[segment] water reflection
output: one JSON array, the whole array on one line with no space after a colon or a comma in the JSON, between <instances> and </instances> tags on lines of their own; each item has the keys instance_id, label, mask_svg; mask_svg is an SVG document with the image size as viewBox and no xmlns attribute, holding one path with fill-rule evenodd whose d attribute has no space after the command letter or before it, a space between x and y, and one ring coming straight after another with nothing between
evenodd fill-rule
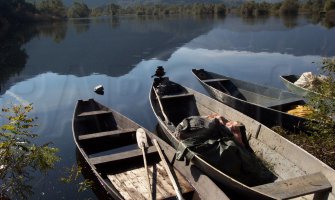
<instances>
[{"instance_id":1,"label":"water reflection","mask_svg":"<svg viewBox=\"0 0 335 200\"><path fill-rule=\"evenodd\" d=\"M201 68L245 80L277 87L283 87L278 75L290 73L300 73L304 71L316 71L314 62L319 62L322 56L335 56L335 30L325 28L318 24L312 24L305 18L296 18L286 26L281 19L271 17L262 19L256 18L248 20L236 17L228 17L223 19L197 18L123 18L108 18L84 19L49 25L40 25L29 29L16 36L8 36L12 40L1 40L0 63L1 105L11 102L34 102L34 115L39 117L39 126L37 131L41 136L40 143L51 141L59 148L62 161L51 175L41 177L34 186L35 199L51 199L89 197L93 194L73 194L76 189L75 185L67 186L56 181L62 174L62 168L72 166L76 161L75 149L71 129L71 119L76 100L92 98L122 113L150 130L154 130L156 122L148 101L148 94L152 81L151 77L157 66L162 65L171 79L204 93L204 89L191 73L191 68ZM94 94L94 87L100 84L105 87L105 95Z\"/></svg>"},{"instance_id":2,"label":"water reflection","mask_svg":"<svg viewBox=\"0 0 335 200\"><path fill-rule=\"evenodd\" d=\"M245 17L241 16L243 17L241 18L243 22L244 23L250 25L261 24L265 24L269 18L269 16L265 16L251 17Z\"/></svg>"},{"instance_id":3,"label":"water reflection","mask_svg":"<svg viewBox=\"0 0 335 200\"><path fill-rule=\"evenodd\" d=\"M224 50L258 52L268 52L288 54L296 56L312 55L331 56L335 56L335 38L334 36L335 30L326 30L320 25L310 25L306 19L307 18L287 19L289 24L285 24L281 23L281 19L271 17L267 19L266 23L259 22L250 24L250 23L245 24L242 18L236 18L226 19L224 23L217 26L205 35L199 36L186 46L193 49L202 48L212 50Z\"/></svg>"},{"instance_id":4,"label":"water reflection","mask_svg":"<svg viewBox=\"0 0 335 200\"><path fill-rule=\"evenodd\" d=\"M29 41L33 37L34 37L36 33L33 29L26 28L22 30L10 30L4 35L1 34L0 41L0 94L3 94L13 82L20 81L19 75L25 66L28 58L26 52L22 49L22 45Z\"/></svg>"},{"instance_id":5,"label":"water reflection","mask_svg":"<svg viewBox=\"0 0 335 200\"><path fill-rule=\"evenodd\" d=\"M229 17L225 19L193 18L167 18L161 19L153 17L137 18L125 18L113 17L111 18L102 18L73 20L68 23L57 23L40 25L29 29L38 36L31 42L24 46L24 52L20 46L24 43L10 44L7 41L14 41L18 39L6 40L8 44L2 45L2 66L14 61L16 65L11 70L3 66L2 70L6 69L1 80L2 94L8 87L7 83L17 72L18 68L25 69L17 80L30 77L47 72L53 72L59 74L72 74L76 76L87 76L95 73L104 74L115 77L129 73L140 61L154 58L166 61L178 47L186 43L188 48L200 48L212 50L222 50L260 52L276 52L298 56L311 55L334 56L335 52L333 30L326 30L320 25L310 25L307 18L247 18ZM25 57L25 52L30 53L28 63ZM29 41L33 36L31 35L29 39L24 40ZM20 36L24 35L25 30Z\"/></svg>"},{"instance_id":6,"label":"water reflection","mask_svg":"<svg viewBox=\"0 0 335 200\"><path fill-rule=\"evenodd\" d=\"M283 23L285 27L289 28L293 28L297 26L298 24L298 16L296 15L291 15L293 16L287 15L283 15L285 16L282 16Z\"/></svg>"},{"instance_id":7,"label":"water reflection","mask_svg":"<svg viewBox=\"0 0 335 200\"><path fill-rule=\"evenodd\" d=\"M40 38L52 38L53 42L57 44L61 43L65 38L67 33L67 27L68 29L67 23L63 22L54 22L50 24L43 24L35 26L32 27L35 28L36 28L38 35Z\"/></svg>"},{"instance_id":8,"label":"water reflection","mask_svg":"<svg viewBox=\"0 0 335 200\"><path fill-rule=\"evenodd\" d=\"M75 29L77 34L80 35L78 34L84 33L88 31L90 27L91 19L73 19L69 21L69 24L74 26Z\"/></svg>"},{"instance_id":9,"label":"water reflection","mask_svg":"<svg viewBox=\"0 0 335 200\"><path fill-rule=\"evenodd\" d=\"M106 24L110 25L111 28L115 28L119 26L120 24L120 17L116 16L112 16L114 17L105 17L93 18L89 19L95 24Z\"/></svg>"}]
</instances>

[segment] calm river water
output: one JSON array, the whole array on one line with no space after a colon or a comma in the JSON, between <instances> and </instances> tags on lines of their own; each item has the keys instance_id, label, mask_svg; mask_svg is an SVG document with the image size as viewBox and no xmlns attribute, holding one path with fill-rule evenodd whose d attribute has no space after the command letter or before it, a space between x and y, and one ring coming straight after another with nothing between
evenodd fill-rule
<instances>
[{"instance_id":1,"label":"calm river water","mask_svg":"<svg viewBox=\"0 0 335 200\"><path fill-rule=\"evenodd\" d=\"M257 83L284 89L278 75L311 71L316 72L323 57L335 55L335 29L329 29L319 24L313 24L308 19L301 17L289 20L274 18L246 20L238 17L230 16L222 19L185 17L181 18L141 18L129 17L74 20L64 23L37 26L24 31L21 35L9 36L2 46L0 68L3 73L0 77L0 105L6 105L12 103L33 103L34 109L33 114L38 117L39 126L36 131L40 136L38 143L51 142L60 149L59 155L62 159L54 170L45 175L36 177L32 184L35 192L33 199L93 199L97 198L91 190L78 193L78 182L71 184L60 183L59 178L64 176L64 170L77 163L75 145L72 138L71 121L75 104L78 99L94 98L104 104L124 114L150 130L154 130L157 123L149 105L148 94L152 80L151 76L158 65L164 66L170 79L205 93L205 91L191 73L191 68L200 68ZM103 96L95 94L92 88L101 83L106 90Z\"/></svg>"}]
</instances>

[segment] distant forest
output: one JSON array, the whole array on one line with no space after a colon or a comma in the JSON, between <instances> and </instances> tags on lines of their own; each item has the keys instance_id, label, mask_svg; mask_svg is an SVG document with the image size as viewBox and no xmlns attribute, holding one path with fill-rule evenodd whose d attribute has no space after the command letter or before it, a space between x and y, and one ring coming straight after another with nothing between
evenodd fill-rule
<instances>
[{"instance_id":1,"label":"distant forest","mask_svg":"<svg viewBox=\"0 0 335 200\"><path fill-rule=\"evenodd\" d=\"M23 24L30 22L56 20L65 20L68 18L81 18L129 14L138 15L151 15L155 16L168 15L219 15L223 16L228 13L233 12L245 17L254 17L266 15L296 15L301 12L306 13L310 13L318 15L323 15L335 21L335 0L308 0L304 1L294 0L285 0L272 3L259 1L225 0L226 1L213 0L209 1L215 3L191 3L187 0L165 0L167 1L158 0L134 1L124 0L122 5L116 4L119 0L114 0L113 3L106 4L98 7L90 8L82 1L74 1L70 6L66 7L62 0L0 0L0 31L11 25ZM137 2L143 2L146 4L134 4ZM210 0L204 0L201 2L207 2ZM178 4L171 2L179 2Z\"/></svg>"}]
</instances>

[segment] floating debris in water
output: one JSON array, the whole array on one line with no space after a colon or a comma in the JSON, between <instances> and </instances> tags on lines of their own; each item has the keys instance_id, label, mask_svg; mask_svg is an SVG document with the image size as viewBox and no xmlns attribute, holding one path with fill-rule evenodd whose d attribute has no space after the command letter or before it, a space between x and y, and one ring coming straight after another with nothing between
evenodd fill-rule
<instances>
[{"instance_id":1,"label":"floating debris in water","mask_svg":"<svg viewBox=\"0 0 335 200\"><path fill-rule=\"evenodd\" d=\"M94 88L94 92L100 95L103 95L104 93L104 87L102 85L98 85Z\"/></svg>"}]
</instances>

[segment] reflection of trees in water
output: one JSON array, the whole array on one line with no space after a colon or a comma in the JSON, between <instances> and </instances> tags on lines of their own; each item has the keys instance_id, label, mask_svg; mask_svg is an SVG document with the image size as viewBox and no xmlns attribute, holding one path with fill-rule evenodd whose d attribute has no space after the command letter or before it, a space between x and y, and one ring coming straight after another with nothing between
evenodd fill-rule
<instances>
[{"instance_id":1,"label":"reflection of trees in water","mask_svg":"<svg viewBox=\"0 0 335 200\"><path fill-rule=\"evenodd\" d=\"M193 38L204 32L208 31L212 28L213 22L213 16L172 16L167 18L160 16L137 16L131 26L132 29L139 33L146 33L159 32L162 34L169 34L173 35L173 38L178 38L182 37L189 38ZM223 18L219 20L225 20Z\"/></svg>"},{"instance_id":2,"label":"reflection of trees in water","mask_svg":"<svg viewBox=\"0 0 335 200\"><path fill-rule=\"evenodd\" d=\"M91 19L74 19L70 21L70 25L71 24L73 25L75 29L77 34L80 34L88 31L90 27Z\"/></svg>"},{"instance_id":3,"label":"reflection of trees in water","mask_svg":"<svg viewBox=\"0 0 335 200\"><path fill-rule=\"evenodd\" d=\"M11 77L20 73L24 67L27 59L27 55L26 55L25 51L20 49L20 45L18 45L14 42L10 41L6 41L6 43L4 43L0 42L0 47L1 45L0 52L0 56L1 54L0 61L0 93L4 90L4 86L9 79Z\"/></svg>"},{"instance_id":4,"label":"reflection of trees in water","mask_svg":"<svg viewBox=\"0 0 335 200\"><path fill-rule=\"evenodd\" d=\"M321 18L319 13L313 13L309 14L305 15L305 16L309 23L316 25L317 24L321 21Z\"/></svg>"},{"instance_id":5,"label":"reflection of trees in water","mask_svg":"<svg viewBox=\"0 0 335 200\"><path fill-rule=\"evenodd\" d=\"M322 24L326 27L329 28L333 28L335 25L335 10L330 10L332 11L328 11L326 14Z\"/></svg>"},{"instance_id":6,"label":"reflection of trees in water","mask_svg":"<svg viewBox=\"0 0 335 200\"><path fill-rule=\"evenodd\" d=\"M327 20L329 19L325 19L322 21L322 25L329 29L334 27L335 25L335 21Z\"/></svg>"},{"instance_id":7,"label":"reflection of trees in water","mask_svg":"<svg viewBox=\"0 0 335 200\"><path fill-rule=\"evenodd\" d=\"M65 22L56 22L51 24L45 25L38 25L35 27L37 30L39 36L49 37L53 39L54 42L59 43L65 39L68 26L67 28L67 23Z\"/></svg>"},{"instance_id":8,"label":"reflection of trees in water","mask_svg":"<svg viewBox=\"0 0 335 200\"><path fill-rule=\"evenodd\" d=\"M57 23L50 25L34 25L18 27L15 27L15 29L9 30L4 34L0 38L0 95L7 89L4 87L9 87L8 82L12 77L18 76L25 66L28 57L25 51L25 49L21 47L37 35L42 36L51 37L55 42L59 43L65 38L67 29L67 23Z\"/></svg>"},{"instance_id":9,"label":"reflection of trees in water","mask_svg":"<svg viewBox=\"0 0 335 200\"><path fill-rule=\"evenodd\" d=\"M119 26L120 26L120 22L119 17L115 16L114 16L108 20L111 20L109 21L111 26L111 27L115 28Z\"/></svg>"},{"instance_id":10,"label":"reflection of trees in water","mask_svg":"<svg viewBox=\"0 0 335 200\"><path fill-rule=\"evenodd\" d=\"M260 16L256 17L242 17L242 21L246 24L250 25L265 24L267 24L266 23L270 17L271 16ZM288 28L293 28L297 26L298 24L298 16L296 15L281 15L280 17L282 21L284 26ZM319 19L308 18L312 21L311 22L318 20L319 23Z\"/></svg>"},{"instance_id":11,"label":"reflection of trees in water","mask_svg":"<svg viewBox=\"0 0 335 200\"><path fill-rule=\"evenodd\" d=\"M242 16L242 20L245 24L252 25L261 24L265 24L269 18L269 16L262 16L252 17L248 17Z\"/></svg>"},{"instance_id":12,"label":"reflection of trees in water","mask_svg":"<svg viewBox=\"0 0 335 200\"><path fill-rule=\"evenodd\" d=\"M120 20L118 16L114 16L110 17L101 17L93 18L91 19L94 24L107 24L111 25L112 28L115 28L120 26Z\"/></svg>"},{"instance_id":13,"label":"reflection of trees in water","mask_svg":"<svg viewBox=\"0 0 335 200\"><path fill-rule=\"evenodd\" d=\"M12 76L19 75L23 69L27 61L28 57L24 49L21 48L21 46L30 40L37 33L32 29L26 28L18 29L18 28L14 30L8 30L5 35L3 35L0 39L0 93L2 93L4 89L4 86Z\"/></svg>"},{"instance_id":14,"label":"reflection of trees in water","mask_svg":"<svg viewBox=\"0 0 335 200\"><path fill-rule=\"evenodd\" d=\"M282 15L281 18L285 27L289 28L293 28L297 26L298 25L297 20L298 20L298 16L296 15Z\"/></svg>"},{"instance_id":15,"label":"reflection of trees in water","mask_svg":"<svg viewBox=\"0 0 335 200\"><path fill-rule=\"evenodd\" d=\"M325 16L323 18L322 16L319 12L315 13L312 13L308 15L306 15L306 17L310 23L315 24L317 24L321 22L321 25L327 28L333 28L335 25L335 10L333 11L331 11L327 12Z\"/></svg>"}]
</instances>

